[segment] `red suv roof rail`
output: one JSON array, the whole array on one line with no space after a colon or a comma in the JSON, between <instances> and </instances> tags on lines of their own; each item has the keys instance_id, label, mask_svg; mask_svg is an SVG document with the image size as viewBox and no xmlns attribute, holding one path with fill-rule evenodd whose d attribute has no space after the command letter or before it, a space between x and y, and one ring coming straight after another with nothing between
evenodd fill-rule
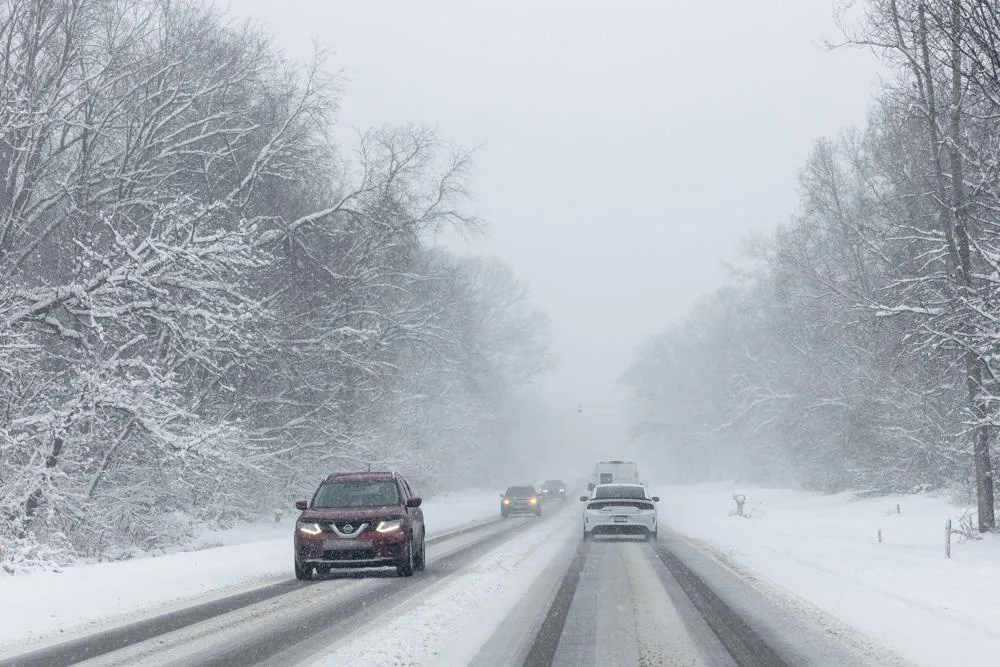
<instances>
[{"instance_id":1,"label":"red suv roof rail","mask_svg":"<svg viewBox=\"0 0 1000 667\"><path fill-rule=\"evenodd\" d=\"M397 473L392 471L344 471L329 474L325 479L329 481L346 478L395 479L397 479L401 476Z\"/></svg>"}]
</instances>

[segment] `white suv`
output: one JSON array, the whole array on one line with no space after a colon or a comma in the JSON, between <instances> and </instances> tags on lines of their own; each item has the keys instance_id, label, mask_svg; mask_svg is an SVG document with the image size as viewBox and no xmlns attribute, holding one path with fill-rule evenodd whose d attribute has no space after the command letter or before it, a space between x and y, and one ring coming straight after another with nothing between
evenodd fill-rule
<instances>
[{"instance_id":1,"label":"white suv","mask_svg":"<svg viewBox=\"0 0 1000 667\"><path fill-rule=\"evenodd\" d=\"M657 539L657 512L655 504L660 498L647 496L645 487L640 484L599 484L594 487L591 496L581 496L580 500L587 503L584 513L583 536L585 540L597 534L638 534L650 539Z\"/></svg>"}]
</instances>

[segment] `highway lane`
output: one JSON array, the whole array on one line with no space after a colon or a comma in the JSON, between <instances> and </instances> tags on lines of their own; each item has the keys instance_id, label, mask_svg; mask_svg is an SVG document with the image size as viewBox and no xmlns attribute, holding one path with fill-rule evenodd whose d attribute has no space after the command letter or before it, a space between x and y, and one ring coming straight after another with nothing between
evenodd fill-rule
<instances>
[{"instance_id":1,"label":"highway lane","mask_svg":"<svg viewBox=\"0 0 1000 667\"><path fill-rule=\"evenodd\" d=\"M663 580L671 581L671 576L646 542L632 538L608 538L593 540L551 664L561 666L604 665L660 665L672 667L730 667L736 664L689 601L672 586L669 591Z\"/></svg>"},{"instance_id":2,"label":"highway lane","mask_svg":"<svg viewBox=\"0 0 1000 667\"><path fill-rule=\"evenodd\" d=\"M804 601L767 588L760 580L747 579L661 524L659 542L627 537L606 537L576 543L574 555L559 562L560 582L537 581L536 590L550 590L546 611L540 614L527 603L502 623L472 664L478 667L489 665L525 665L532 667L644 666L771 667L883 666L907 664L896 655L870 642L861 632L838 623ZM542 619L526 625L529 618Z\"/></svg>"},{"instance_id":3,"label":"highway lane","mask_svg":"<svg viewBox=\"0 0 1000 667\"><path fill-rule=\"evenodd\" d=\"M580 540L577 505L568 505L547 510L544 517L503 520L436 537L428 545L428 570L411 578L397 578L393 572L337 572L314 582L284 582L172 614L91 637L0 662L0 667L81 664L92 667L170 665L295 665L388 664L558 667L600 665L743 667L784 667L794 665L901 665L893 656L853 638L842 626L828 627L803 603L788 604L662 526L660 542L625 536ZM388 648L343 662L358 646Z\"/></svg>"}]
</instances>

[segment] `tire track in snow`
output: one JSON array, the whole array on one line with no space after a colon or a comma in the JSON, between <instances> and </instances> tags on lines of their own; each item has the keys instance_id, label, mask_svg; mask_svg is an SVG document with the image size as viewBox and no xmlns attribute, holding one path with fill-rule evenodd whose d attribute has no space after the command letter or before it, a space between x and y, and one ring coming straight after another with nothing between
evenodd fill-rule
<instances>
[{"instance_id":1,"label":"tire track in snow","mask_svg":"<svg viewBox=\"0 0 1000 667\"><path fill-rule=\"evenodd\" d=\"M657 543L654 547L654 552L667 568L736 662L741 667L792 667L776 652L758 636L756 632L700 578L662 544Z\"/></svg>"},{"instance_id":2,"label":"tire track in snow","mask_svg":"<svg viewBox=\"0 0 1000 667\"><path fill-rule=\"evenodd\" d=\"M582 541L565 575L526 657L523 667L547 667L552 664L579 582L581 574L589 553L591 541Z\"/></svg>"},{"instance_id":3,"label":"tire track in snow","mask_svg":"<svg viewBox=\"0 0 1000 667\"><path fill-rule=\"evenodd\" d=\"M489 638L495 628L517 605L530 585L566 545L577 528L576 517L559 512L548 525L539 524L480 558L468 567L431 587L424 596L402 612L394 608L371 620L363 631L324 650L307 663L310 667L343 666L375 667L383 665L404 666L466 664Z\"/></svg>"},{"instance_id":4,"label":"tire track in snow","mask_svg":"<svg viewBox=\"0 0 1000 667\"><path fill-rule=\"evenodd\" d=\"M587 543L584 562L577 577L570 571L564 583L572 591L568 613L558 632L540 631L536 639L535 652L529 664L533 667L623 664L644 667L734 667L735 663L696 609L657 558L645 540L625 539L596 539Z\"/></svg>"}]
</instances>

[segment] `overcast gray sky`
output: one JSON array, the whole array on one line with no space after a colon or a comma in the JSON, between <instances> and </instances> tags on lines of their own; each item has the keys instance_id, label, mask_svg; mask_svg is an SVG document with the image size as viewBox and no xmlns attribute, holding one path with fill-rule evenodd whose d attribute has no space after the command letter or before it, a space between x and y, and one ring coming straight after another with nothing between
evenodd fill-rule
<instances>
[{"instance_id":1,"label":"overcast gray sky","mask_svg":"<svg viewBox=\"0 0 1000 667\"><path fill-rule=\"evenodd\" d=\"M491 224L491 236L469 247L506 258L531 285L538 304L551 315L554 350L562 362L547 384L560 399L600 406L613 402L613 384L642 340L683 317L695 301L724 282L723 260L735 259L741 238L784 222L795 209L796 173L815 139L864 120L878 74L874 56L857 50L825 50L822 40L838 38L832 0L661 0L657 2L477 2L469 0L354 1L296 0L230 0L231 13L255 19L292 57L307 58L313 37L331 50L330 67L347 75L341 118L345 128L412 122L432 124L449 140L468 146L482 144L474 179L475 211Z\"/></svg>"}]
</instances>

